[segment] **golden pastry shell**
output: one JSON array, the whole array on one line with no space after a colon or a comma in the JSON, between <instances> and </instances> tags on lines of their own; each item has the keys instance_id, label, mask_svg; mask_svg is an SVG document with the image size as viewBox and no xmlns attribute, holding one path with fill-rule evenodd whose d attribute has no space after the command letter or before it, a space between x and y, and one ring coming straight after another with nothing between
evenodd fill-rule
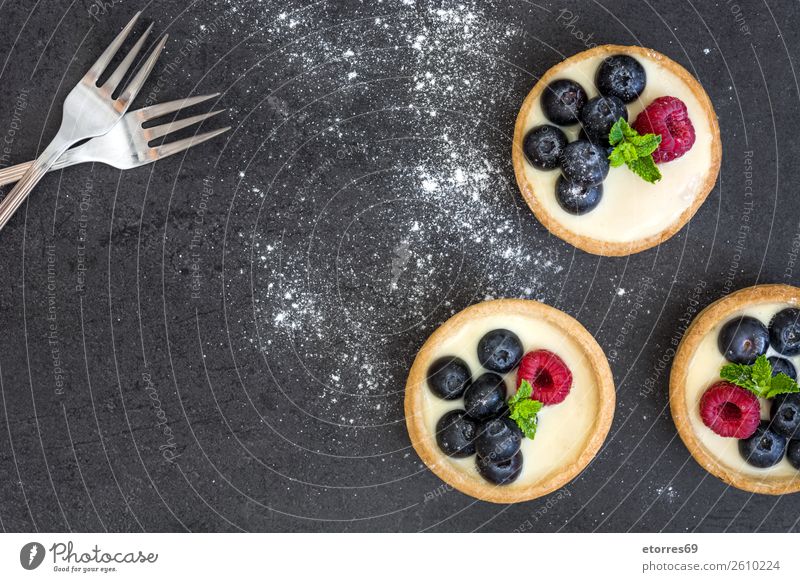
<instances>
[{"instance_id":1,"label":"golden pastry shell","mask_svg":"<svg viewBox=\"0 0 800 582\"><path fill-rule=\"evenodd\" d=\"M701 311L687 329L678 347L671 371L669 396L671 413L681 438L696 461L710 473L728 484L740 489L755 493L778 495L800 492L800 472L797 477L771 476L767 473L761 478L739 472L718 461L714 454L705 447L697 436L690 420L685 390L686 380L693 357L701 341L722 322L750 306L766 303L784 303L788 306L797 306L800 302L800 288L781 284L765 284L739 290L716 301Z\"/></svg>"},{"instance_id":2,"label":"golden pastry shell","mask_svg":"<svg viewBox=\"0 0 800 582\"><path fill-rule=\"evenodd\" d=\"M639 46L601 45L574 55L550 68L539 80L525 99L516 120L512 149L512 159L518 186L526 202L536 217L551 233L578 248L592 254L607 256L624 256L640 252L658 245L676 234L695 214L715 185L720 168L722 151L718 121L711 100L699 82L683 67L659 52ZM687 85L700 103L712 133L712 160L703 183L699 188L694 200L675 221L656 234L638 240L619 242L601 240L586 236L567 228L538 201L540 195L526 177L525 169L526 161L522 146L530 112L547 85L554 80L565 75L572 66L586 59L597 56L605 57L617 54L624 54L656 62L671 71ZM543 195L552 196L552 191Z\"/></svg>"},{"instance_id":3,"label":"golden pastry shell","mask_svg":"<svg viewBox=\"0 0 800 582\"><path fill-rule=\"evenodd\" d=\"M615 390L613 378L606 356L592 335L576 320L560 310L536 301L517 299L500 299L472 305L452 317L434 332L421 348L411 368L406 385L405 404L406 423L413 447L424 462L438 477L463 493L482 500L506 504L531 500L555 491L576 477L596 455L603 443L611 426L615 407ZM522 487L512 485L498 486L473 475L468 475L453 464L438 448L435 437L425 423L423 411L424 390L428 390L427 371L434 358L440 356L440 346L450 336L475 319L484 318L495 314L541 319L558 328L581 348L585 355L586 364L590 366L596 388L599 392L597 416L583 452L572 462L564 466L544 482L538 482Z\"/></svg>"}]
</instances>

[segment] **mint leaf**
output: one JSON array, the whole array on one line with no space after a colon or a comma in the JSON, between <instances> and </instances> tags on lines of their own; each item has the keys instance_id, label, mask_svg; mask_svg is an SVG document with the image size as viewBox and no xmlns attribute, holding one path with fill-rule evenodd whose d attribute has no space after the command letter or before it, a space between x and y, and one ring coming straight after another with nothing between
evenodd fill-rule
<instances>
[{"instance_id":1,"label":"mint leaf","mask_svg":"<svg viewBox=\"0 0 800 582\"><path fill-rule=\"evenodd\" d=\"M759 356L751 367L751 377L754 384L763 390L770 387L772 376L772 367L765 355Z\"/></svg>"},{"instance_id":2,"label":"mint leaf","mask_svg":"<svg viewBox=\"0 0 800 582\"><path fill-rule=\"evenodd\" d=\"M740 364L728 364L723 366L720 372L720 376L722 379L752 391L755 386L751 380L751 366Z\"/></svg>"},{"instance_id":3,"label":"mint leaf","mask_svg":"<svg viewBox=\"0 0 800 582\"><path fill-rule=\"evenodd\" d=\"M538 426L538 419L537 415L542 407L542 403L538 401L528 399L517 406L510 414L510 418L516 422L525 436L531 439L535 438L536 431Z\"/></svg>"},{"instance_id":4,"label":"mint leaf","mask_svg":"<svg viewBox=\"0 0 800 582\"><path fill-rule=\"evenodd\" d=\"M518 389L516 393L510 397L508 403L510 407L512 407L521 401L525 400L530 398L532 394L532 385L526 380L522 380Z\"/></svg>"},{"instance_id":5,"label":"mint leaf","mask_svg":"<svg viewBox=\"0 0 800 582\"><path fill-rule=\"evenodd\" d=\"M522 380L519 388L516 393L509 398L508 403L510 411L510 418L516 422L520 429L526 437L531 439L535 438L536 431L538 426L538 414L543 406L542 402L531 399L532 387L528 381Z\"/></svg>"},{"instance_id":6,"label":"mint leaf","mask_svg":"<svg viewBox=\"0 0 800 582\"><path fill-rule=\"evenodd\" d=\"M662 140L661 135L651 134L646 134L644 135L639 135L633 138L630 138L630 142L635 148L640 158L641 157L650 156L658 147Z\"/></svg>"},{"instance_id":7,"label":"mint leaf","mask_svg":"<svg viewBox=\"0 0 800 582\"><path fill-rule=\"evenodd\" d=\"M614 150L622 153L624 160L626 164L637 159L638 157L637 151L635 147L632 143L628 142L623 142Z\"/></svg>"},{"instance_id":8,"label":"mint leaf","mask_svg":"<svg viewBox=\"0 0 800 582\"><path fill-rule=\"evenodd\" d=\"M620 118L612 127L609 134L609 141L612 146L618 145L624 138L624 136L620 122L624 122L624 119Z\"/></svg>"},{"instance_id":9,"label":"mint leaf","mask_svg":"<svg viewBox=\"0 0 800 582\"><path fill-rule=\"evenodd\" d=\"M766 393L765 398L773 398L779 394L796 393L800 392L800 386L797 382L787 375L783 373L780 373L771 379L769 390Z\"/></svg>"},{"instance_id":10,"label":"mint leaf","mask_svg":"<svg viewBox=\"0 0 800 582\"><path fill-rule=\"evenodd\" d=\"M620 128L624 137L628 139L639 135L637 131L631 127L628 123L624 118L620 118L616 123L620 123Z\"/></svg>"},{"instance_id":11,"label":"mint leaf","mask_svg":"<svg viewBox=\"0 0 800 582\"><path fill-rule=\"evenodd\" d=\"M651 155L635 159L626 162L629 169L649 183L654 183L661 179L662 175L653 160Z\"/></svg>"},{"instance_id":12,"label":"mint leaf","mask_svg":"<svg viewBox=\"0 0 800 582\"><path fill-rule=\"evenodd\" d=\"M609 156L610 165L613 167L618 167L622 166L626 162L623 150L621 149L614 149Z\"/></svg>"},{"instance_id":13,"label":"mint leaf","mask_svg":"<svg viewBox=\"0 0 800 582\"><path fill-rule=\"evenodd\" d=\"M638 158L638 154L634 145L628 142L622 142L612 152L609 157L609 160L612 166L618 167Z\"/></svg>"},{"instance_id":14,"label":"mint leaf","mask_svg":"<svg viewBox=\"0 0 800 582\"><path fill-rule=\"evenodd\" d=\"M765 355L760 355L752 365L736 364L728 364L722 367L720 374L721 378L750 391L758 397L770 399L780 394L800 392L800 387L796 381L782 373L772 376L772 367Z\"/></svg>"},{"instance_id":15,"label":"mint leaf","mask_svg":"<svg viewBox=\"0 0 800 582\"><path fill-rule=\"evenodd\" d=\"M625 163L629 169L649 183L654 183L663 178L652 157L652 153L657 149L661 142L661 136L656 134L649 134L641 135L633 128L627 122L624 118L620 118L614 124L609 133L609 142L614 148L609 156L609 160L612 167L618 167Z\"/></svg>"}]
</instances>

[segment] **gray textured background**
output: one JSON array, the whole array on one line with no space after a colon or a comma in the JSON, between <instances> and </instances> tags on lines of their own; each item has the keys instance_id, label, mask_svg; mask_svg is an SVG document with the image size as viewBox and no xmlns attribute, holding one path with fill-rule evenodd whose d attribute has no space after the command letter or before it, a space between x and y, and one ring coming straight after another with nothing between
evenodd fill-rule
<instances>
[{"instance_id":1,"label":"gray textured background","mask_svg":"<svg viewBox=\"0 0 800 582\"><path fill-rule=\"evenodd\" d=\"M12 163L30 159L56 130L62 98L137 7L173 37L140 104L218 90L232 133L185 155L125 173L101 166L84 166L48 176L0 236L0 526L3 530L184 531L492 530L573 531L797 530L800 497L755 496L727 487L698 467L678 438L667 408L667 380L673 345L696 310L731 290L759 282L795 282L792 252L798 232L796 152L798 85L792 58L800 46L798 12L790 2L567 2L410 0L302 2L230 0L187 2L0 2L0 137ZM662 247L629 258L603 259L585 254L550 236L526 209L515 187L509 152L516 111L539 74L588 43L639 43L664 52L695 73L713 99L722 129L724 152L720 182L690 224ZM420 344L449 314L486 297L535 297L576 316L594 334L611 358L619 396L612 432L598 457L579 478L548 498L509 507L480 503L442 486L410 449L402 412L404 376Z\"/></svg>"}]
</instances>

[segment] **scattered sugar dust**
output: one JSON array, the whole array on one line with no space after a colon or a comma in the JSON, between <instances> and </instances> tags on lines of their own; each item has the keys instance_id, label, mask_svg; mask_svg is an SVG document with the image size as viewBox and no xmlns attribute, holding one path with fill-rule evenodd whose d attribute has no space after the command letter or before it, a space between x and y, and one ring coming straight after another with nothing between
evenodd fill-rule
<instances>
[{"instance_id":1,"label":"scattered sugar dust","mask_svg":"<svg viewBox=\"0 0 800 582\"><path fill-rule=\"evenodd\" d=\"M265 142L263 166L278 173L243 178L253 197L262 201L261 219L252 242L254 299L259 334L256 340L276 377L294 379L281 385L281 390L309 416L347 430L403 423L402 398L405 379L417 350L434 329L469 304L502 296L546 299L563 268L519 195L510 162L510 139L516 109L524 95L510 88L521 72L505 61L508 46L519 30L495 16L496 3L478 0L440 3L385 0L365 7L365 16L334 32L323 26L316 6L269 21L265 30L293 45L280 54L289 71L306 71L265 103L283 127ZM241 4L243 22L254 8Z\"/></svg>"},{"instance_id":2,"label":"scattered sugar dust","mask_svg":"<svg viewBox=\"0 0 800 582\"><path fill-rule=\"evenodd\" d=\"M671 502L675 500L678 496L678 492L671 486L664 486L656 488L656 492L659 497L663 497L662 496Z\"/></svg>"}]
</instances>

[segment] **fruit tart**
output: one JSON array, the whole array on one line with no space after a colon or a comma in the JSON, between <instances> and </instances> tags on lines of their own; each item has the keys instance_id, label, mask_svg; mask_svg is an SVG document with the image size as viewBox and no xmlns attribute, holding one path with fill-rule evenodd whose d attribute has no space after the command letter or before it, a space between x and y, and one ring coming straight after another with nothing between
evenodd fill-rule
<instances>
[{"instance_id":1,"label":"fruit tart","mask_svg":"<svg viewBox=\"0 0 800 582\"><path fill-rule=\"evenodd\" d=\"M682 439L696 460L708 471L730 485L754 493L781 494L800 491L800 388L797 382L797 371L800 364L800 289L784 285L761 285L736 291L705 308L690 325L677 351L670 378L670 405L673 418Z\"/></svg>"},{"instance_id":2,"label":"fruit tart","mask_svg":"<svg viewBox=\"0 0 800 582\"><path fill-rule=\"evenodd\" d=\"M517 117L512 150L513 163L519 188L532 211L550 232L588 253L611 256L629 255L656 246L678 232L696 212L714 186L720 169L721 145L718 123L711 101L698 81L678 64L658 52L643 47L604 45L576 54L548 70L528 94Z\"/></svg>"},{"instance_id":3,"label":"fruit tart","mask_svg":"<svg viewBox=\"0 0 800 582\"><path fill-rule=\"evenodd\" d=\"M473 305L452 317L432 334L420 350L409 373L405 398L405 416L412 444L426 465L439 477L458 490L479 499L499 503L510 503L534 499L558 489L578 475L596 455L610 428L614 410L615 392L612 375L605 354L589 332L572 317L550 306L530 300L502 299Z\"/></svg>"}]
</instances>

